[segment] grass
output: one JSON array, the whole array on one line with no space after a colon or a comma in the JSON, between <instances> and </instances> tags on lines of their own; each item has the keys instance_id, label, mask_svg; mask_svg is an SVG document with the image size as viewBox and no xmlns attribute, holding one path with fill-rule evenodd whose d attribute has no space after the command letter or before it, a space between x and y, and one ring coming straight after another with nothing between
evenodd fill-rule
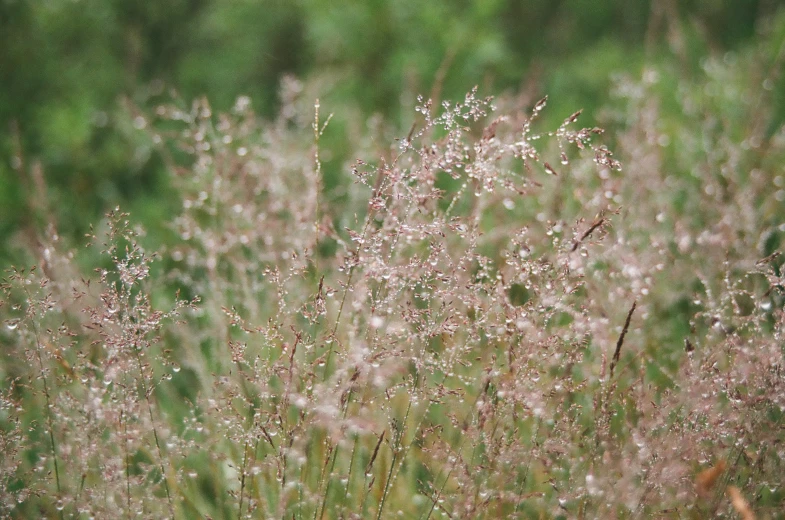
<instances>
[{"instance_id":1,"label":"grass","mask_svg":"<svg viewBox=\"0 0 785 520\"><path fill-rule=\"evenodd\" d=\"M525 95L486 100L472 91L459 103L419 101L411 128L387 146L359 139L347 182L325 185L322 161L330 120L292 80L285 82L279 119L262 122L242 97L229 114L215 114L206 101L162 107L148 116L151 135L166 160L183 210L169 218L173 236L156 245L125 213L115 211L86 239L95 271L86 275L77 254L58 238L54 221L29 250L35 268L11 270L2 281L2 380L0 492L2 515L14 518L533 518L776 518L782 516L785 304L782 271L784 133L775 123L740 126L737 122L766 116L767 97L754 106L703 95L728 82L723 73L683 87L678 118L671 113L652 70L639 79L619 78L616 98L603 117L618 130L613 136L580 125L580 112L565 115L557 129L542 129L539 119L548 102ZM742 92L757 61L740 59L727 73Z\"/></svg>"}]
</instances>

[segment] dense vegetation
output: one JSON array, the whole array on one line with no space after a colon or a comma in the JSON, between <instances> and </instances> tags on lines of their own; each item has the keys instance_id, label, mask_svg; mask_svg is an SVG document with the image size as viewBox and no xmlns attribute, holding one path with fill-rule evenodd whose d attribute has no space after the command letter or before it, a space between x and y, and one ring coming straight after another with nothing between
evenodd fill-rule
<instances>
[{"instance_id":1,"label":"dense vegetation","mask_svg":"<svg viewBox=\"0 0 785 520\"><path fill-rule=\"evenodd\" d=\"M668 66L662 73L689 82L701 79L706 58L738 53L747 46L766 41L778 46L776 30L770 25L781 15L776 0L731 0L646 2L565 0L446 2L442 1L348 2L339 7L322 0L217 2L213 0L181 0L154 3L95 0L46 2L0 1L0 130L0 218L0 239L11 238L18 229L45 227L47 219L30 206L36 164L47 181L47 195L63 236L78 237L118 202L152 230L172 212L170 187L161 158L135 128L134 106L148 110L171 99L172 88L186 101L205 94L217 111L229 110L238 96L250 96L259 115L271 119L279 111L279 82L288 73L316 85L311 90L336 117L326 138L331 152L323 164L334 185L345 182L345 162L353 160L349 125L363 126L369 117L382 116L390 133L407 133L417 94L440 99L459 99L475 84L486 94L529 89L535 96L551 95L553 109L548 121L555 125L563 114L583 107L586 124L595 124L600 108L608 104L614 74L621 72L639 76L644 66ZM782 87L768 106L780 120L785 114ZM659 89L673 109L674 84L668 80ZM0 262L6 265L15 256L9 248L0 252ZM610 135L616 135L616 127L603 122Z\"/></svg>"},{"instance_id":2,"label":"dense vegetation","mask_svg":"<svg viewBox=\"0 0 785 520\"><path fill-rule=\"evenodd\" d=\"M15 518L432 518L782 518L785 507L785 375L785 257L785 9L762 2L613 2L464 2L461 11L440 2L358 2L339 11L320 1L220 3L201 0L143 7L128 2L2 3L0 118L10 131L0 138L7 160L0 167L4 275L0 287L0 450L0 515Z\"/></svg>"}]
</instances>

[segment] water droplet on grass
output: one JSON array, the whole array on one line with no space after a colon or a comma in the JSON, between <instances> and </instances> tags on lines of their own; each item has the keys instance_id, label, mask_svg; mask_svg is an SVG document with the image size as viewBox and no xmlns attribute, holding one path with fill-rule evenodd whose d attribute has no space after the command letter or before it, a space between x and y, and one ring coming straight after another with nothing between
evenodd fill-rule
<instances>
[{"instance_id":1,"label":"water droplet on grass","mask_svg":"<svg viewBox=\"0 0 785 520\"><path fill-rule=\"evenodd\" d=\"M13 330L17 329L19 325L21 320L17 319L10 319L12 320L7 320L5 323L8 330Z\"/></svg>"}]
</instances>

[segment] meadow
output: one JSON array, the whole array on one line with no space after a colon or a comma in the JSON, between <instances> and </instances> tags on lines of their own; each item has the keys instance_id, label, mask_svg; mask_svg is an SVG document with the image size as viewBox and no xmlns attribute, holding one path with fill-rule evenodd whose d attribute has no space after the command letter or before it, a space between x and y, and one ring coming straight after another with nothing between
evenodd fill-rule
<instances>
[{"instance_id":1,"label":"meadow","mask_svg":"<svg viewBox=\"0 0 785 520\"><path fill-rule=\"evenodd\" d=\"M577 107L555 114L545 93L526 87L491 97L478 87L456 100L440 100L439 89L413 99L399 122L339 113L318 99L323 83L286 76L277 89L281 107L273 119L256 114L251 98L240 96L228 111L214 110L207 98L174 98L150 108L126 105L139 137L162 157L172 198L154 237L123 207L110 212L79 241L61 236L43 175L31 177L30 202L46 225L20 231L18 259L0 284L0 451L0 516L11 518L582 518L784 518L785 503L785 293L785 128L780 113L785 17L759 40L734 53L702 59L700 72L686 78L675 59L616 76L601 108L589 116ZM336 132L344 136L350 150L333 151ZM325 166L337 155L347 158L339 167Z\"/></svg>"}]
</instances>

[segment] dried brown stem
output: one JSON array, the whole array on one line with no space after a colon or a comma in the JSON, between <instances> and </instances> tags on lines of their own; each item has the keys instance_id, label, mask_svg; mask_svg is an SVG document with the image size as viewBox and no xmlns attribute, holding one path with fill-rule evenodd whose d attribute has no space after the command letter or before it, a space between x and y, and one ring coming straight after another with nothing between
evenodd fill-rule
<instances>
[{"instance_id":1,"label":"dried brown stem","mask_svg":"<svg viewBox=\"0 0 785 520\"><path fill-rule=\"evenodd\" d=\"M598 228L602 226L607 220L605 217L601 217L593 223L591 227L576 241L574 243L572 249L571 247L571 252L575 252L580 245L582 243Z\"/></svg>"},{"instance_id":2,"label":"dried brown stem","mask_svg":"<svg viewBox=\"0 0 785 520\"><path fill-rule=\"evenodd\" d=\"M628 331L630 324L632 316L635 310L637 305L637 301L634 301L633 305L627 315L626 319L625 324L617 342L614 354L611 362L610 369L610 377L613 377L615 367L620 359L620 355L621 349L623 345L625 336Z\"/></svg>"}]
</instances>

